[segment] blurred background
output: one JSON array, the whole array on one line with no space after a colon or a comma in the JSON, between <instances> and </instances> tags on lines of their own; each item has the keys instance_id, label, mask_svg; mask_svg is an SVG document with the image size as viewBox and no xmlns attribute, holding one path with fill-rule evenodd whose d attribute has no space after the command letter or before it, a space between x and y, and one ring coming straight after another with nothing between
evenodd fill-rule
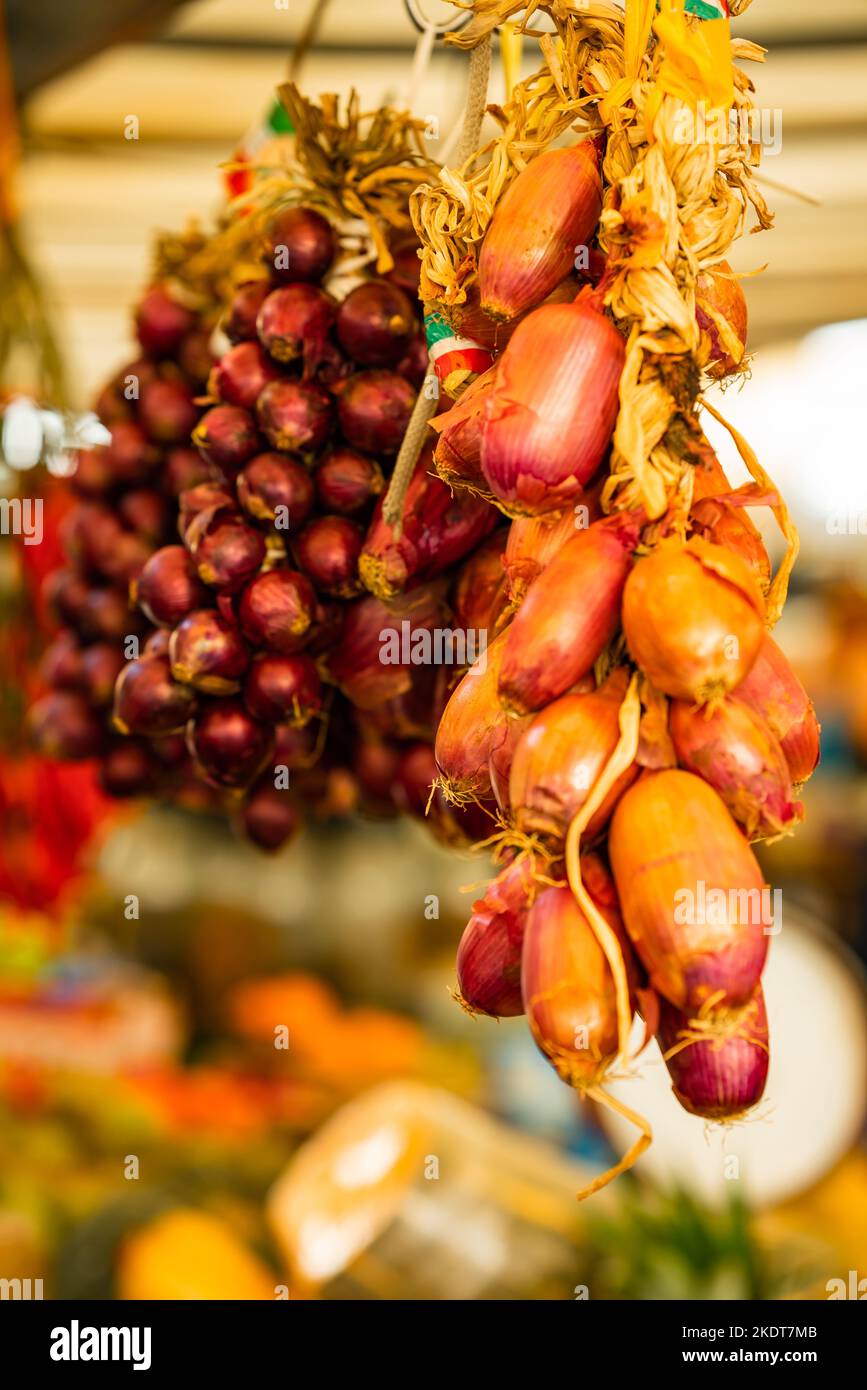
<instances>
[{"instance_id":1,"label":"blurred background","mask_svg":"<svg viewBox=\"0 0 867 1390\"><path fill-rule=\"evenodd\" d=\"M867 994L867 439L860 410L867 372L867 17L863 0L756 0L734 30L770 48L768 64L754 69L759 105L777 115L781 149L763 161L761 189L777 213L775 229L736 246L750 311L751 374L726 390L723 408L785 494L803 545L779 637L815 702L823 727L823 763L805 793L807 819L797 836L762 849L768 879L783 890L784 929L773 945L766 987L774 1049L767 1099L747 1124L711 1130L670 1104L668 1078L654 1045L617 1094L651 1118L657 1140L631 1176L579 1207L573 1193L628 1143L628 1134L577 1101L536 1053L522 1020L471 1020L452 1001L454 946L488 862L436 846L414 822L353 820L305 832L283 853L264 859L215 820L174 810L89 806L76 784L29 789L55 806L65 832L46 824L44 893L0 904L0 1278L43 1279L44 1297L612 1298L828 1297L828 1280L867 1279ZM402 1L198 0L191 2L4 0L11 102L2 126L2 161L17 168L18 231L63 371L66 404L84 411L108 375L132 354L131 306L149 275L152 231L208 221L226 195L221 165L266 121L314 10L322 19L299 78L307 93L359 91L365 108L386 101L438 119L444 140L463 108L466 55L437 45L420 81L410 78L417 35ZM710 422L707 431L735 482L744 476L727 435ZM24 358L5 367L3 391L31 386ZM490 100L504 96L496 46Z\"/></svg>"}]
</instances>

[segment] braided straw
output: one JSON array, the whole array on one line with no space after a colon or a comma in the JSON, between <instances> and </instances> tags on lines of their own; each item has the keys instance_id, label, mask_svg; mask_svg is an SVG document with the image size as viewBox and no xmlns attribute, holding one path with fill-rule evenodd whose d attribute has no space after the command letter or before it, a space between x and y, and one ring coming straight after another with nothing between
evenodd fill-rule
<instances>
[{"instance_id":1,"label":"braided straw","mask_svg":"<svg viewBox=\"0 0 867 1390\"><path fill-rule=\"evenodd\" d=\"M658 16L654 0L627 0L625 13L606 0L546 0L533 8L511 0L466 0L473 20L447 40L464 48L478 43L521 10L543 9L553 21L555 34L536 34L544 65L518 86L504 107L492 109L502 133L455 168L441 171L437 184L421 184L411 196L411 215L423 245L421 292L447 313L463 303L477 275L478 251L500 196L526 164L567 131L605 135L604 203L598 240L606 254L605 303L628 340L610 468L602 496L605 511L644 506L650 520L684 513L689 504L691 466L705 446L698 419L699 396L708 347L695 318L695 285L700 271L719 265L753 207L759 230L771 226L773 218L753 179L760 149L751 141L752 84L732 59L763 60L764 50L744 40L731 40L726 20L700 21L683 13L682 0L662 0ZM696 104L724 120L696 134ZM793 543L789 533L783 583L791 566Z\"/></svg>"}]
</instances>

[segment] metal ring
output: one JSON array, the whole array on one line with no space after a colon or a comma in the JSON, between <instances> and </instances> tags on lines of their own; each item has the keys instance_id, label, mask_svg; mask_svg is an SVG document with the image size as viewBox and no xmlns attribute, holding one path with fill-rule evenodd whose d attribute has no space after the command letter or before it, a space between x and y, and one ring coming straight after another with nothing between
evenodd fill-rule
<instances>
[{"instance_id":1,"label":"metal ring","mask_svg":"<svg viewBox=\"0 0 867 1390\"><path fill-rule=\"evenodd\" d=\"M404 6L408 16L416 29L420 33L425 33L431 26L423 15L421 0L404 0ZM440 25L433 26L436 37L441 37L450 32L456 32L466 26L473 19L473 11L466 11L452 22L446 22Z\"/></svg>"}]
</instances>

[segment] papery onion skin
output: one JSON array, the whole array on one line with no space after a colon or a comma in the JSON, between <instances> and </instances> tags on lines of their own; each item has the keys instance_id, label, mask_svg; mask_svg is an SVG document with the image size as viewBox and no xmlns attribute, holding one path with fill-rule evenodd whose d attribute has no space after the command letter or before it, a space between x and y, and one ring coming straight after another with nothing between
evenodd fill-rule
<instances>
[{"instance_id":1,"label":"papery onion skin","mask_svg":"<svg viewBox=\"0 0 867 1390\"><path fill-rule=\"evenodd\" d=\"M300 569L312 579L318 591L347 599L355 596L362 588L358 567L364 541L364 533L361 527L348 518L340 516L321 516L309 521L293 542L293 550Z\"/></svg>"},{"instance_id":2,"label":"papery onion skin","mask_svg":"<svg viewBox=\"0 0 867 1390\"><path fill-rule=\"evenodd\" d=\"M631 655L657 689L670 696L703 704L730 692L744 679L759 651L764 635L764 602L753 573L738 555L694 536L683 546L678 541L664 542L635 564L624 588L622 614L623 627Z\"/></svg>"},{"instance_id":3,"label":"papery onion skin","mask_svg":"<svg viewBox=\"0 0 867 1390\"><path fill-rule=\"evenodd\" d=\"M241 594L238 606L238 617L244 635L255 645L266 646L275 651L290 654L300 650L308 638L315 608L316 597L313 587L305 575L289 569L281 568L257 575Z\"/></svg>"},{"instance_id":4,"label":"papery onion skin","mask_svg":"<svg viewBox=\"0 0 867 1390\"><path fill-rule=\"evenodd\" d=\"M319 281L324 277L333 262L337 247L336 235L328 220L314 209L300 206L286 208L275 215L267 234L265 259L278 280L293 281Z\"/></svg>"},{"instance_id":5,"label":"papery onion skin","mask_svg":"<svg viewBox=\"0 0 867 1390\"><path fill-rule=\"evenodd\" d=\"M131 601L137 604L153 624L172 627L192 609L206 601L207 591L196 571L196 564L184 546L165 546L154 552L131 587Z\"/></svg>"},{"instance_id":6,"label":"papery onion skin","mask_svg":"<svg viewBox=\"0 0 867 1390\"><path fill-rule=\"evenodd\" d=\"M260 454L253 458L238 475L236 482L237 498L243 509L257 520L275 522L277 518L277 507L282 508L279 529L289 535L303 525L312 509L314 501L314 486L309 471L297 460L275 451Z\"/></svg>"},{"instance_id":7,"label":"papery onion skin","mask_svg":"<svg viewBox=\"0 0 867 1390\"><path fill-rule=\"evenodd\" d=\"M578 527L575 513L571 509L558 513L551 513L536 517L515 517L511 523L503 562L507 577L509 598L517 606L522 602L530 586L567 542L575 538ZM588 524L601 519L601 512L596 507L587 517Z\"/></svg>"},{"instance_id":8,"label":"papery onion skin","mask_svg":"<svg viewBox=\"0 0 867 1390\"><path fill-rule=\"evenodd\" d=\"M449 410L435 416L431 421L431 427L438 435L434 453L434 465L441 478L451 486L470 486L473 490L488 494L489 489L481 467L482 428L487 402L493 387L495 368L492 366L473 381Z\"/></svg>"},{"instance_id":9,"label":"papery onion skin","mask_svg":"<svg viewBox=\"0 0 867 1390\"><path fill-rule=\"evenodd\" d=\"M315 488L319 503L324 510L344 515L351 515L362 510L382 492L385 484L382 471L374 459L345 447L336 447L322 459L314 475Z\"/></svg>"},{"instance_id":10,"label":"papery onion skin","mask_svg":"<svg viewBox=\"0 0 867 1390\"><path fill-rule=\"evenodd\" d=\"M252 411L259 395L269 381L278 379L280 371L268 357L258 343L242 342L230 348L212 368L208 383L209 392L225 403Z\"/></svg>"},{"instance_id":11,"label":"papery onion skin","mask_svg":"<svg viewBox=\"0 0 867 1390\"><path fill-rule=\"evenodd\" d=\"M598 167L598 153L591 142L586 141L564 149L551 150L537 156L519 174L498 201L479 256L479 286L482 310L493 320L507 320L541 302L575 267L576 250L593 236L601 209L601 184Z\"/></svg>"},{"instance_id":12,"label":"papery onion skin","mask_svg":"<svg viewBox=\"0 0 867 1390\"><path fill-rule=\"evenodd\" d=\"M335 326L337 338L346 354L362 366L392 367L398 364L406 352L417 324L410 299L399 287L385 280L368 280L349 292L338 307Z\"/></svg>"},{"instance_id":13,"label":"papery onion skin","mask_svg":"<svg viewBox=\"0 0 867 1390\"><path fill-rule=\"evenodd\" d=\"M793 799L790 771L781 746L764 719L748 705L734 697L728 697L710 710L701 710L687 702L671 701L669 727L679 766L701 777L713 787L750 839L761 839L791 831L803 816L803 806Z\"/></svg>"},{"instance_id":14,"label":"papery onion skin","mask_svg":"<svg viewBox=\"0 0 867 1390\"><path fill-rule=\"evenodd\" d=\"M168 658L150 657L129 662L118 678L114 695L114 724L119 731L152 737L176 732L182 729L197 709L197 698L190 686L179 684L172 677Z\"/></svg>"},{"instance_id":15,"label":"papery onion skin","mask_svg":"<svg viewBox=\"0 0 867 1390\"><path fill-rule=\"evenodd\" d=\"M232 476L261 449L261 439L252 416L240 407L229 405L218 405L207 411L193 431L192 438L205 460L218 468L228 476Z\"/></svg>"},{"instance_id":16,"label":"papery onion skin","mask_svg":"<svg viewBox=\"0 0 867 1390\"><path fill-rule=\"evenodd\" d=\"M406 647L410 657L414 642L444 620L441 599L435 588L423 586L391 608L372 596L364 596L345 606L341 636L328 658L329 670L334 681L358 709L375 710L386 702L404 695L412 689L413 675L419 668L407 662L383 660L392 637L401 648L406 623Z\"/></svg>"},{"instance_id":17,"label":"papery onion skin","mask_svg":"<svg viewBox=\"0 0 867 1390\"><path fill-rule=\"evenodd\" d=\"M244 836L262 850L273 853L283 847L297 834L302 824L298 809L285 791L279 790L264 779L261 784L253 788L246 800L239 815L239 820Z\"/></svg>"},{"instance_id":18,"label":"papery onion skin","mask_svg":"<svg viewBox=\"0 0 867 1390\"><path fill-rule=\"evenodd\" d=\"M688 1042L680 1047L690 1030L690 1020L665 1001L661 1000L660 1023L657 1038L672 1080L672 1089L681 1106L691 1114L715 1121L737 1118L758 1103L764 1092L769 1065L768 1026L762 987L758 985L752 999L744 1010L734 1032L727 1038ZM670 1056L664 1056L671 1049L678 1049Z\"/></svg>"},{"instance_id":19,"label":"papery onion skin","mask_svg":"<svg viewBox=\"0 0 867 1390\"><path fill-rule=\"evenodd\" d=\"M503 562L506 532L501 528L486 538L470 556L464 560L457 573L451 594L451 604L456 625L466 632L494 634L498 620L506 606L506 589Z\"/></svg>"},{"instance_id":20,"label":"papery onion skin","mask_svg":"<svg viewBox=\"0 0 867 1390\"><path fill-rule=\"evenodd\" d=\"M244 702L249 713L255 718L270 723L286 722L302 728L322 707L321 682L315 662L303 652L290 655L265 652L255 655L244 681Z\"/></svg>"},{"instance_id":21,"label":"papery onion skin","mask_svg":"<svg viewBox=\"0 0 867 1390\"><path fill-rule=\"evenodd\" d=\"M337 407L340 429L347 443L363 452L376 455L393 455L398 451L415 404L416 393L410 383L393 371L373 368L355 373L340 384Z\"/></svg>"},{"instance_id":22,"label":"papery onion skin","mask_svg":"<svg viewBox=\"0 0 867 1390\"><path fill-rule=\"evenodd\" d=\"M251 717L238 698L229 697L207 701L187 727L186 735L189 751L208 781L217 786L233 789L245 788L256 778L270 757L274 746L273 729Z\"/></svg>"},{"instance_id":23,"label":"papery onion skin","mask_svg":"<svg viewBox=\"0 0 867 1390\"><path fill-rule=\"evenodd\" d=\"M258 312L256 324L259 342L270 357L286 365L303 358L304 374L308 376L325 356L329 330L334 322L335 304L331 296L310 284L296 283L273 290L263 302Z\"/></svg>"},{"instance_id":24,"label":"papery onion skin","mask_svg":"<svg viewBox=\"0 0 867 1390\"><path fill-rule=\"evenodd\" d=\"M538 868L531 855L514 859L487 887L483 897L474 902L471 915L462 935L457 954L456 964L458 987L462 1002L473 1012L499 1018L518 1016L524 1012L521 990L521 961L526 915L538 891L537 875Z\"/></svg>"},{"instance_id":25,"label":"papery onion skin","mask_svg":"<svg viewBox=\"0 0 867 1390\"><path fill-rule=\"evenodd\" d=\"M532 719L516 747L509 777L509 800L515 825L521 833L536 833L560 842L564 840L570 823L588 797L593 786L609 759L619 738L619 712L628 682L627 671L620 667L600 690L578 695L566 695L552 702ZM621 795L636 777L638 769L634 763L621 774L583 832L587 844L600 834Z\"/></svg>"},{"instance_id":26,"label":"papery onion skin","mask_svg":"<svg viewBox=\"0 0 867 1390\"><path fill-rule=\"evenodd\" d=\"M618 1051L617 1013L614 981L604 953L569 887L551 887L539 894L526 916L522 957L521 989L526 1016L536 1044L565 1083L580 1089L597 1084Z\"/></svg>"},{"instance_id":27,"label":"papery onion skin","mask_svg":"<svg viewBox=\"0 0 867 1390\"><path fill-rule=\"evenodd\" d=\"M390 524L383 517L384 498L378 503L365 540L359 563L359 573L368 590L383 599L393 598L411 583L434 578L473 550L498 522L498 512L483 500L465 495L454 495L443 481L430 473L431 451L423 449L416 464L407 489L399 528Z\"/></svg>"},{"instance_id":28,"label":"papery onion skin","mask_svg":"<svg viewBox=\"0 0 867 1390\"><path fill-rule=\"evenodd\" d=\"M589 671L619 625L622 595L639 535L638 522L629 517L615 515L578 532L561 549L531 585L509 630L499 680L499 693L507 708L519 714L539 709L568 690Z\"/></svg>"},{"instance_id":29,"label":"papery onion skin","mask_svg":"<svg viewBox=\"0 0 867 1390\"><path fill-rule=\"evenodd\" d=\"M627 931L655 990L692 1018L702 1006L734 1010L747 1002L758 984L768 947L767 895L762 872L747 842L718 795L701 779L678 768L645 774L623 795L612 816L608 840L609 855Z\"/></svg>"},{"instance_id":30,"label":"papery onion skin","mask_svg":"<svg viewBox=\"0 0 867 1390\"><path fill-rule=\"evenodd\" d=\"M492 790L488 767L490 756L507 742L513 722L502 708L497 693L497 684L507 631L489 645L463 677L453 692L440 719L435 742L435 754L447 799L461 800L465 795L490 797Z\"/></svg>"},{"instance_id":31,"label":"papery onion skin","mask_svg":"<svg viewBox=\"0 0 867 1390\"><path fill-rule=\"evenodd\" d=\"M331 396L315 383L281 378L269 383L260 394L256 408L259 425L275 450L315 454L326 442L331 427L333 414Z\"/></svg>"},{"instance_id":32,"label":"papery onion skin","mask_svg":"<svg viewBox=\"0 0 867 1390\"><path fill-rule=\"evenodd\" d=\"M206 693L224 695L236 691L249 662L249 653L238 630L214 609L199 609L183 619L171 634L169 649L172 673L175 680L191 685Z\"/></svg>"},{"instance_id":33,"label":"papery onion skin","mask_svg":"<svg viewBox=\"0 0 867 1390\"><path fill-rule=\"evenodd\" d=\"M619 407L619 384L625 357L624 340L612 322L597 307L592 292L583 291L574 303L542 306L522 321L498 362L482 428L481 467L493 495L510 514L535 514L558 510L577 501L599 467L608 448Z\"/></svg>"},{"instance_id":34,"label":"papery onion skin","mask_svg":"<svg viewBox=\"0 0 867 1390\"><path fill-rule=\"evenodd\" d=\"M720 378L736 370L745 357L748 322L747 304L744 294L727 261L720 261L717 267L700 271L696 279L695 294L695 314L708 355L705 369L712 378Z\"/></svg>"},{"instance_id":35,"label":"papery onion skin","mask_svg":"<svg viewBox=\"0 0 867 1390\"><path fill-rule=\"evenodd\" d=\"M742 508L738 508L724 501L708 497L695 501L689 515L692 529L708 541L734 551L752 570L763 592L767 592L771 579L771 566L767 552L758 530Z\"/></svg>"},{"instance_id":36,"label":"papery onion skin","mask_svg":"<svg viewBox=\"0 0 867 1390\"><path fill-rule=\"evenodd\" d=\"M820 728L812 702L782 650L770 636L766 635L748 675L735 690L736 696L762 715L779 741L788 762L793 782L797 785L807 780L820 760Z\"/></svg>"}]
</instances>

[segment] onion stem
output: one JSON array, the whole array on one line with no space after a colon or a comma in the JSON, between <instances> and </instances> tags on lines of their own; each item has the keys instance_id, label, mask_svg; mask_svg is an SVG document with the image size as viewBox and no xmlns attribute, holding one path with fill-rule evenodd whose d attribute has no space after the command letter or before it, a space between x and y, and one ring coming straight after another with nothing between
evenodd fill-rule
<instances>
[{"instance_id":1,"label":"onion stem","mask_svg":"<svg viewBox=\"0 0 867 1390\"><path fill-rule=\"evenodd\" d=\"M577 1200L582 1201L594 1194L624 1172L629 1170L653 1141L652 1129L647 1119L614 1098L600 1086L594 1085L584 1091L585 1096L610 1109L637 1127L640 1132L637 1138L621 1160L605 1172L594 1179L577 1193Z\"/></svg>"}]
</instances>

